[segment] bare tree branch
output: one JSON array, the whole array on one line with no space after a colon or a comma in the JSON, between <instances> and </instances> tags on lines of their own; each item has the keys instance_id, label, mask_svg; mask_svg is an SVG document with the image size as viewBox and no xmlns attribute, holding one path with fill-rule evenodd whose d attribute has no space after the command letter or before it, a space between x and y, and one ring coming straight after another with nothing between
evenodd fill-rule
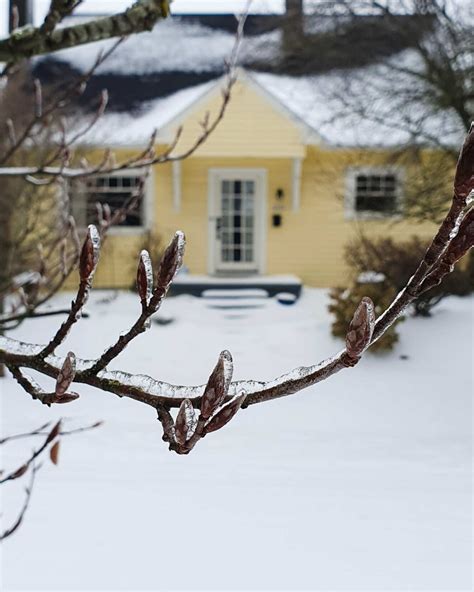
<instances>
[{"instance_id":1,"label":"bare tree branch","mask_svg":"<svg viewBox=\"0 0 474 592\"><path fill-rule=\"evenodd\" d=\"M137 274L141 311L136 322L97 361L76 360L74 382L88 384L121 397L125 396L155 408L164 431L164 440L169 442L170 448L180 454L187 454L203 436L224 426L240 408L290 395L328 378L343 369L355 366L363 354L397 319L417 297L452 270L454 265L474 244L474 222L472 205L474 192L474 125L468 134L457 163L451 208L410 280L386 310L375 321L373 303L368 299L363 299L348 329L345 350L315 366L297 368L269 382L249 381L231 381L233 367L231 353L223 351L215 368L205 386L185 387L167 384L149 377L106 370L107 365L119 355L127 345L147 328L147 321L159 307L182 261L184 245L183 233L177 233L164 255L157 274L155 288L151 288L151 267L147 255L141 254ZM0 337L0 358L17 376L20 368L29 368L55 378L64 373L65 361L52 355L44 356L44 347ZM86 239L83 251L81 280L94 272L96 261ZM47 346L47 354L52 354L56 345L64 340L66 334L62 331L60 341L53 339L54 347ZM172 408L179 409L175 423L170 412ZM199 418L195 417L193 409L200 409ZM30 387L17 379L29 393Z\"/></svg>"},{"instance_id":2,"label":"bare tree branch","mask_svg":"<svg viewBox=\"0 0 474 592\"><path fill-rule=\"evenodd\" d=\"M122 13L67 27L56 29L56 25L77 6L79 2L69 1L65 3L57 0L53 0L48 15L40 28L28 27L14 30L10 36L0 41L0 62L14 63L22 59L102 40L129 35L152 29L158 20L165 18L170 14L169 0L138 0L129 8Z\"/></svg>"},{"instance_id":3,"label":"bare tree branch","mask_svg":"<svg viewBox=\"0 0 474 592\"><path fill-rule=\"evenodd\" d=\"M0 445L19 439L27 439L38 436L45 437L42 445L33 451L31 455L20 466L3 476L4 472L0 472L0 485L5 485L11 481L18 480L30 473L30 480L28 484L25 488L25 499L17 517L9 527L0 534L0 542L5 540L18 530L22 523L25 515L29 507L36 475L42 465L37 463L37 460L49 450L49 455L52 462L57 465L60 437L67 435L71 435L92 430L102 425L102 422L97 422L91 425L65 431L61 429L62 421L61 419L51 428L49 422L36 429L29 432L11 435L0 440Z\"/></svg>"}]
</instances>

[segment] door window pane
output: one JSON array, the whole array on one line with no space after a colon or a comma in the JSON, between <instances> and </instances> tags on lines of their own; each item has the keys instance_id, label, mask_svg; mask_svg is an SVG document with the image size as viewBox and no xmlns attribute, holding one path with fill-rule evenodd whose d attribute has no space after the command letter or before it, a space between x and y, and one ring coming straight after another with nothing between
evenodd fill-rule
<instances>
[{"instance_id":1,"label":"door window pane","mask_svg":"<svg viewBox=\"0 0 474 592\"><path fill-rule=\"evenodd\" d=\"M255 182L251 180L222 180L221 185L221 204L222 230L220 239L221 253L221 261L228 263L252 263L254 259L254 250L253 246L254 238L255 192Z\"/></svg>"}]
</instances>

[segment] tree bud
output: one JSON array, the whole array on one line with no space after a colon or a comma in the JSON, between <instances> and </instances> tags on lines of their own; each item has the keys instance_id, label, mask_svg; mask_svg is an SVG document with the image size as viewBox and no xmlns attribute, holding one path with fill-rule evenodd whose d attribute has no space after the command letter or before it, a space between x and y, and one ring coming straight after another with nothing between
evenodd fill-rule
<instances>
[{"instance_id":1,"label":"tree bud","mask_svg":"<svg viewBox=\"0 0 474 592\"><path fill-rule=\"evenodd\" d=\"M349 327L346 337L346 350L350 357L354 358L358 358L369 345L373 333L375 322L375 315L374 304L370 298L364 296L355 312Z\"/></svg>"}]
</instances>

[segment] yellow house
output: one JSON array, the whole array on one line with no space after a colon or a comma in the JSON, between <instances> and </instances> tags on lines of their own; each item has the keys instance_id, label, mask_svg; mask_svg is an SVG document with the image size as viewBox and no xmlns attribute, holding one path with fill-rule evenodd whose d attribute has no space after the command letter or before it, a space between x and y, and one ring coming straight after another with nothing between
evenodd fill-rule
<instances>
[{"instance_id":1,"label":"yellow house","mask_svg":"<svg viewBox=\"0 0 474 592\"><path fill-rule=\"evenodd\" d=\"M132 216L121 226L112 229L106 243L95 283L99 287L126 288L133 284L138 253L146 244L149 233L166 243L177 228L183 230L187 236L186 272L177 278L177 285L206 285L205 275L227 284L235 278L254 286L264 283L289 289L301 282L310 286L327 287L344 284L348 273L344 260L344 247L356 236L362 225L366 233L403 239L415 234L429 236L435 228L430 224L421 225L402 219L404 182L410 173L400 167L386 166L388 149L332 147L311 127L268 91L250 74L240 71L224 119L203 145L187 159L154 166L148 179L144 201L137 216ZM179 155L191 146L200 133L200 123L208 112L212 120L220 108L223 80L187 91L188 97L180 96L180 109L161 129L156 151L164 151L182 125L183 132L174 153ZM87 206L98 200L116 205L129 196L143 171L132 169L128 172L94 178L85 190L73 194L76 217L85 225ZM135 155L147 144L144 136L138 145L111 144L119 160ZM139 119L121 126L119 134L133 139L134 127L142 134L143 122ZM106 145L100 141L100 133L114 125L113 116L104 120L96 132L95 147L99 154Z\"/></svg>"},{"instance_id":2,"label":"yellow house","mask_svg":"<svg viewBox=\"0 0 474 592\"><path fill-rule=\"evenodd\" d=\"M153 166L147 180L145 196L137 212L112 229L104 246L94 285L105 288L127 288L133 285L139 251L150 245L163 248L177 229L183 230L187 238L185 268L175 281L175 291L199 292L210 286L264 286L269 292L288 291L299 292L301 285L328 287L347 284L349 271L344 260L344 249L362 230L369 235L406 239L414 235L429 238L436 228L430 223L419 224L404 218L404 202L415 171L412 165L390 157L410 142L410 132L362 120L341 118L331 98L341 80L330 70L318 75L291 76L281 72L263 72L247 66L249 52L261 54L272 65L281 49L278 27L249 37L224 118L206 141L187 158ZM107 147L112 149L118 162L138 154L146 147L153 132L157 128L155 152L165 151L172 143L179 128L183 130L172 155L184 154L202 132L202 121L208 117L211 123L220 110L226 78L222 76L222 60L230 54L235 35L225 31L227 20L195 16L191 19L177 18L161 23L154 32L128 40L94 76L91 86L108 85L114 104L82 140L89 162L99 161ZM85 185L73 185L72 208L80 227L95 221L95 202L119 206L129 198L144 169L132 169L111 175L98 175ZM73 71L85 71L98 51L93 45L58 53L54 65L56 78L66 62ZM380 76L374 66L363 69L372 84ZM261 31L275 21L260 19L253 29ZM155 259L160 248L152 248Z\"/></svg>"}]
</instances>

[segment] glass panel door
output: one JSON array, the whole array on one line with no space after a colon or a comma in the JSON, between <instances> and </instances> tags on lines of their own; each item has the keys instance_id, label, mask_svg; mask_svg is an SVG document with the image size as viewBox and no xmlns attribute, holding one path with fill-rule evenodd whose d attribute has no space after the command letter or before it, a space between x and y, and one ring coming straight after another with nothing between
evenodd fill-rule
<instances>
[{"instance_id":1,"label":"glass panel door","mask_svg":"<svg viewBox=\"0 0 474 592\"><path fill-rule=\"evenodd\" d=\"M218 255L217 260L220 269L256 269L255 237L256 187L255 179L220 179L219 185L220 209L220 216L217 221L217 230L216 234Z\"/></svg>"},{"instance_id":2,"label":"glass panel door","mask_svg":"<svg viewBox=\"0 0 474 592\"><path fill-rule=\"evenodd\" d=\"M208 268L210 273L236 274L247 273L263 273L265 257L265 223L266 191L266 170L257 168L211 168L209 176L209 252Z\"/></svg>"},{"instance_id":3,"label":"glass panel door","mask_svg":"<svg viewBox=\"0 0 474 592\"><path fill-rule=\"evenodd\" d=\"M254 262L254 214L255 184L253 180L222 180L221 187L222 204L221 209L222 214L221 223L221 258L223 262Z\"/></svg>"}]
</instances>

